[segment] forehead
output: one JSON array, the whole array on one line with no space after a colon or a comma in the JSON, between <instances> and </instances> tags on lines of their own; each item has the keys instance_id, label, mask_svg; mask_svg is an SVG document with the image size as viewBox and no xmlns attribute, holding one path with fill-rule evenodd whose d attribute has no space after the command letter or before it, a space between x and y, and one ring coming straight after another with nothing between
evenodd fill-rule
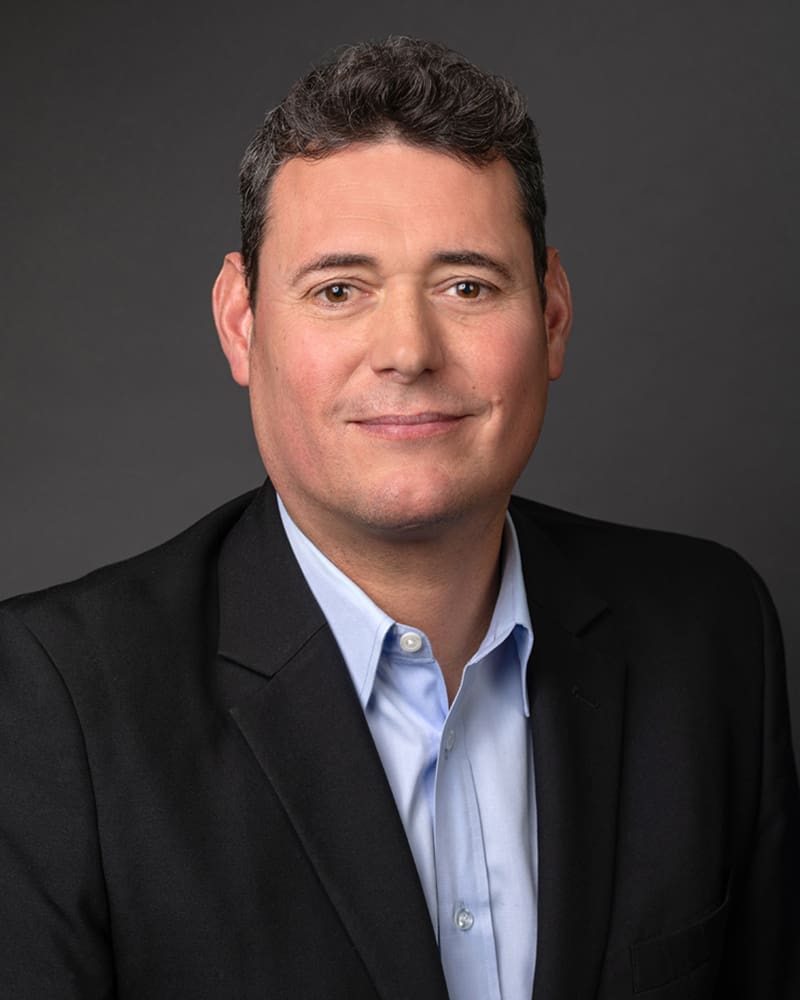
<instances>
[{"instance_id":1,"label":"forehead","mask_svg":"<svg viewBox=\"0 0 800 1000\"><path fill-rule=\"evenodd\" d=\"M273 180L268 200L263 252L274 262L275 256L293 258L306 251L311 243L342 242L395 245L399 242L421 248L425 243L467 246L498 252L503 245L522 242L530 254L530 239L524 220L517 177L508 161L500 157L482 166L467 162L447 153L418 147L393 139L378 142L354 144L317 160L295 157L281 166Z\"/></svg>"}]
</instances>

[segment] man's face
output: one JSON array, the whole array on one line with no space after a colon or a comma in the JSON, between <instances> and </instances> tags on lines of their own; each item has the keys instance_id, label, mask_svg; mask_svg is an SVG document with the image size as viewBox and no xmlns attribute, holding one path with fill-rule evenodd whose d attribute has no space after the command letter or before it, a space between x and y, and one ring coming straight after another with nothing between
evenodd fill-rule
<instances>
[{"instance_id":1,"label":"man's face","mask_svg":"<svg viewBox=\"0 0 800 1000\"><path fill-rule=\"evenodd\" d=\"M536 443L544 413L548 381L560 374L570 317L568 284L554 251L548 272L548 306L543 314L534 267L530 234L522 218L517 184L510 164L501 159L479 169L444 154L393 141L354 145L315 162L295 157L279 169L270 192L268 220L258 265L259 282L255 310L249 309L239 255L229 255L215 290L215 308L223 345L236 380L249 386L256 438L267 471L297 523L316 541L366 532L390 535L433 532L469 516L487 523L503 514L510 491Z\"/></svg>"}]
</instances>

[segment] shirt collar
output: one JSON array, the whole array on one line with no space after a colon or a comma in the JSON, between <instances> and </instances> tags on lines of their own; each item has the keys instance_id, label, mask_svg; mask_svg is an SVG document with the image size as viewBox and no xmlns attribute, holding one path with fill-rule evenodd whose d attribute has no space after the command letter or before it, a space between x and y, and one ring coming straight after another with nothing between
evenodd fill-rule
<instances>
[{"instance_id":1,"label":"shirt collar","mask_svg":"<svg viewBox=\"0 0 800 1000\"><path fill-rule=\"evenodd\" d=\"M365 708L372 692L378 664L387 634L397 623L377 606L359 587L331 562L295 524L278 495L278 508L285 532L295 557L314 596L329 624L349 671L361 704ZM480 661L513 634L520 670L521 696L525 714L529 715L526 676L533 643L533 634L523 576L518 540L511 517L507 512L503 536L501 580L497 601L487 633L470 663ZM412 629L414 623L401 623Z\"/></svg>"},{"instance_id":2,"label":"shirt collar","mask_svg":"<svg viewBox=\"0 0 800 1000\"><path fill-rule=\"evenodd\" d=\"M534 638L523 574L521 557L517 535L510 514L506 512L502 549L502 562L500 587L492 618L483 641L469 663L473 663L485 657L505 641L509 635L513 635L520 671L521 699L526 717L530 714L527 690L527 671Z\"/></svg>"}]
</instances>

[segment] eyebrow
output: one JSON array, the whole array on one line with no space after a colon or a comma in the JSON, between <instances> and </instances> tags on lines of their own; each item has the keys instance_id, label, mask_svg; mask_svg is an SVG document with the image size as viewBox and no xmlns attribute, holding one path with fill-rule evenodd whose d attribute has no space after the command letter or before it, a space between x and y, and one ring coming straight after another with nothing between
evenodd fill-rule
<instances>
[{"instance_id":1,"label":"eyebrow","mask_svg":"<svg viewBox=\"0 0 800 1000\"><path fill-rule=\"evenodd\" d=\"M452 251L441 251L434 254L434 260L439 263L484 268L495 272L506 280L511 281L513 277L510 268L503 263L481 252L466 250L456 250Z\"/></svg>"},{"instance_id":2,"label":"eyebrow","mask_svg":"<svg viewBox=\"0 0 800 1000\"><path fill-rule=\"evenodd\" d=\"M360 266L376 267L377 259L368 255L349 253L332 253L319 256L303 264L292 276L291 282L294 286L305 277L315 272L338 268Z\"/></svg>"},{"instance_id":3,"label":"eyebrow","mask_svg":"<svg viewBox=\"0 0 800 1000\"><path fill-rule=\"evenodd\" d=\"M377 259L369 255L342 252L321 255L303 264L292 276L291 282L293 286L310 274L326 270L358 266L377 267ZM507 281L511 281L513 277L511 271L507 265L483 253L476 251L460 250L442 250L433 254L432 259L436 263L483 268L495 272Z\"/></svg>"}]
</instances>

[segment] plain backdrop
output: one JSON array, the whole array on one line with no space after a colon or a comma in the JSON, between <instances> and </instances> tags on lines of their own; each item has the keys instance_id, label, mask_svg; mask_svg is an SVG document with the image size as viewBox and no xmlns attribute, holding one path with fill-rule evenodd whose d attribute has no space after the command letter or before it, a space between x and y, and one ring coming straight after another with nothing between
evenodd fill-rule
<instances>
[{"instance_id":1,"label":"plain backdrop","mask_svg":"<svg viewBox=\"0 0 800 1000\"><path fill-rule=\"evenodd\" d=\"M565 376L553 388L545 433L519 487L523 494L598 517L710 537L739 550L767 580L784 623L795 731L800 730L800 497L797 440L800 424L798 304L798 5L789 0L505 2L314 3L159 3L79 2L57 5L33 1L5 13L2 61L2 325L0 329L0 597L65 579L160 542L226 499L262 481L244 393L232 383L215 339L208 294L224 252L238 247L238 158L265 111L280 100L291 82L337 44L398 33L440 39L521 86L540 130L549 196L548 241L559 246L573 285L576 317Z\"/></svg>"}]
</instances>

